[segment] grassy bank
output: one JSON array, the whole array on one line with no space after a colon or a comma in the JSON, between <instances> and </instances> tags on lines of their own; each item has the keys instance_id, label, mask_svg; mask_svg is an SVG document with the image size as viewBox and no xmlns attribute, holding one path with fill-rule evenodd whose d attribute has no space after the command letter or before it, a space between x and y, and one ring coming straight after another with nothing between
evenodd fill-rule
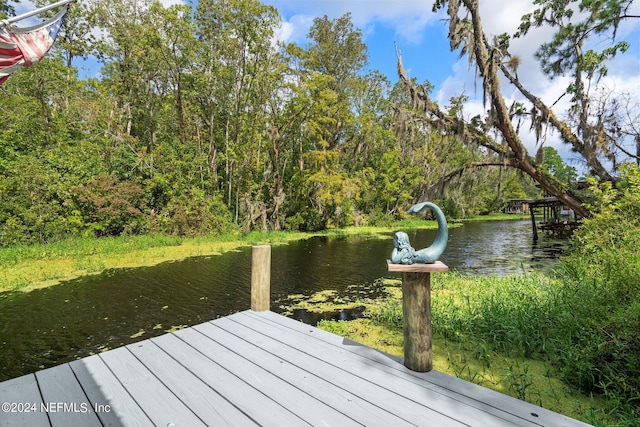
<instances>
[{"instance_id":1,"label":"grassy bank","mask_svg":"<svg viewBox=\"0 0 640 427\"><path fill-rule=\"evenodd\" d=\"M195 256L206 256L219 254L242 247L258 244L270 244L275 245L311 237L315 235L342 236L354 234L374 236L389 238L384 234L399 229L413 229L438 227L435 222L412 219L400 222L394 222L384 227L351 227L314 233L286 232L268 232L232 233L221 235L191 238L161 235L126 236L103 238L76 238L49 244L0 248L0 291L18 290L27 291L56 284L62 281L86 275L99 273L108 269L149 266L168 261L173 261Z\"/></svg>"},{"instance_id":2,"label":"grassy bank","mask_svg":"<svg viewBox=\"0 0 640 427\"><path fill-rule=\"evenodd\" d=\"M526 213L527 214L515 214L497 213L486 215L478 215L470 216L462 220L456 220L462 222L477 221L512 220L526 220L526 219L530 220L530 214Z\"/></svg>"}]
</instances>

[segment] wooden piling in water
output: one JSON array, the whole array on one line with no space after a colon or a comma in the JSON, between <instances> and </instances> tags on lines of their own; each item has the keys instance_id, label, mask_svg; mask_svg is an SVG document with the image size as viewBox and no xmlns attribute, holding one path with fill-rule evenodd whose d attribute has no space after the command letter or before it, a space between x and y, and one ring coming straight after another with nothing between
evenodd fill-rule
<instances>
[{"instance_id":1,"label":"wooden piling in water","mask_svg":"<svg viewBox=\"0 0 640 427\"><path fill-rule=\"evenodd\" d=\"M271 246L267 245L260 245L258 246L252 246L251 282L251 310L256 311L266 311L270 310L270 281L271 259Z\"/></svg>"},{"instance_id":2,"label":"wooden piling in water","mask_svg":"<svg viewBox=\"0 0 640 427\"><path fill-rule=\"evenodd\" d=\"M535 218L535 214L534 210L532 206L530 206L530 213L532 224L533 238L534 242L538 240L538 236L536 223Z\"/></svg>"},{"instance_id":3,"label":"wooden piling in water","mask_svg":"<svg viewBox=\"0 0 640 427\"><path fill-rule=\"evenodd\" d=\"M402 272L403 310L404 352L404 365L411 370L418 372L427 372L432 370L432 345L430 273L435 272L448 272L448 267L440 261L430 264L416 264L410 265L394 264L387 260L387 270L394 272Z\"/></svg>"}]
</instances>

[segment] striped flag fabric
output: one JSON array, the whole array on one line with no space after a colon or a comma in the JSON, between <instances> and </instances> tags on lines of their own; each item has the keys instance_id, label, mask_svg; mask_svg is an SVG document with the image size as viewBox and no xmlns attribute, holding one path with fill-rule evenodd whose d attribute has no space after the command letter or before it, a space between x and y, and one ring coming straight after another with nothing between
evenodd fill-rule
<instances>
[{"instance_id":1,"label":"striped flag fabric","mask_svg":"<svg viewBox=\"0 0 640 427\"><path fill-rule=\"evenodd\" d=\"M0 24L0 86L15 71L25 66L29 66L36 63L42 59L52 46L62 25L68 7L66 6L51 18L40 24L25 28L20 28L8 25L6 22Z\"/></svg>"}]
</instances>

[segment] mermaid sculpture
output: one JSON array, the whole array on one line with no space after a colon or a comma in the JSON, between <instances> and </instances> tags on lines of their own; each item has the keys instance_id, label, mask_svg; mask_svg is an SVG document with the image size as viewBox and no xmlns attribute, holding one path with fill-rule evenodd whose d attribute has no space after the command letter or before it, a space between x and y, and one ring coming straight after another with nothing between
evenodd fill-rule
<instances>
[{"instance_id":1,"label":"mermaid sculpture","mask_svg":"<svg viewBox=\"0 0 640 427\"><path fill-rule=\"evenodd\" d=\"M412 206L408 211L409 213L416 214L426 207L429 207L433 212L436 218L438 225L438 234L432 245L427 248L421 249L416 251L410 244L408 236L405 232L396 232L394 238L394 248L391 254L391 262L397 264L412 264L416 263L431 264L436 262L443 253L447 243L448 237L448 232L446 220L443 213L438 206L429 202L423 202Z\"/></svg>"}]
</instances>

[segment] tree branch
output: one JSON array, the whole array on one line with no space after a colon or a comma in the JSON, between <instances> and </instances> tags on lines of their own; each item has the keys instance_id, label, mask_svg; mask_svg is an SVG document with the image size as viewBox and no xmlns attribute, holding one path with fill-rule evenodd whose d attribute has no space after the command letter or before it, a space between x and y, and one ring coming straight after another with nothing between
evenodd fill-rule
<instances>
[{"instance_id":1,"label":"tree branch","mask_svg":"<svg viewBox=\"0 0 640 427\"><path fill-rule=\"evenodd\" d=\"M506 161L504 162L478 162L469 164L453 171L440 178L437 182L427 189L420 197L417 203L420 203L432 199L434 194L442 194L445 186L454 178L457 176L461 176L467 169L494 166L513 167L513 165Z\"/></svg>"},{"instance_id":2,"label":"tree branch","mask_svg":"<svg viewBox=\"0 0 640 427\"><path fill-rule=\"evenodd\" d=\"M507 158L511 158L513 156L501 146L497 142L475 127L459 119L446 114L432 101L424 91L420 91L407 76L403 65L401 55L396 45L397 69L399 77L409 92L415 108L426 114L435 118L424 118L433 128L442 129L459 136L466 140L477 144Z\"/></svg>"},{"instance_id":3,"label":"tree branch","mask_svg":"<svg viewBox=\"0 0 640 427\"><path fill-rule=\"evenodd\" d=\"M595 155L589 155L590 150L571 130L568 125L557 117L551 108L546 105L542 100L527 90L521 83L510 71L505 64L501 63L499 66L503 74L520 92L523 95L532 103L534 107L541 112L544 120L553 125L553 127L559 131L563 139L572 146L575 151L579 153L584 153L587 164L597 176L604 180L613 181L613 177L609 174Z\"/></svg>"}]
</instances>

